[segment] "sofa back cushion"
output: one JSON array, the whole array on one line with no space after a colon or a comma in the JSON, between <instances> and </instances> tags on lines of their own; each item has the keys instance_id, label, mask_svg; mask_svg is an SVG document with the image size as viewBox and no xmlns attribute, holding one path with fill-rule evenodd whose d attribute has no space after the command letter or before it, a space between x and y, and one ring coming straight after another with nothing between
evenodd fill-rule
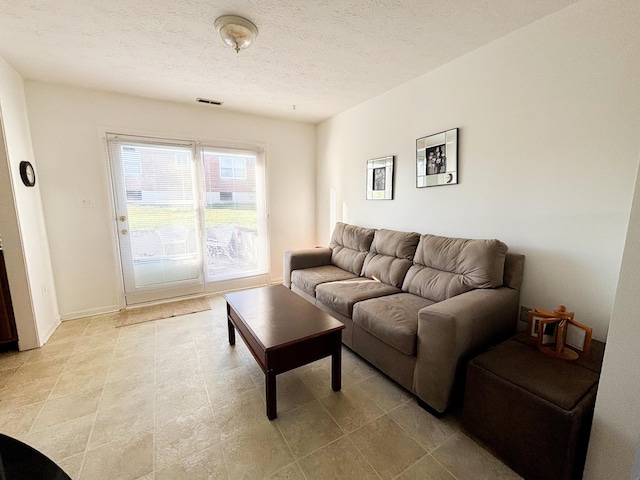
<instances>
[{"instance_id":1,"label":"sofa back cushion","mask_svg":"<svg viewBox=\"0 0 640 480\"><path fill-rule=\"evenodd\" d=\"M375 230L346 224L341 222L337 222L329 246L332 250L331 259L331 263L358 276L361 276L364 261L373 241Z\"/></svg>"},{"instance_id":2,"label":"sofa back cushion","mask_svg":"<svg viewBox=\"0 0 640 480\"><path fill-rule=\"evenodd\" d=\"M497 240L478 240L443 237L427 234L422 236L417 248L413 263L406 276L402 287L404 291L418 295L436 302L455 296L473 289L500 287L503 283L504 265L507 252L507 245Z\"/></svg>"},{"instance_id":3,"label":"sofa back cushion","mask_svg":"<svg viewBox=\"0 0 640 480\"><path fill-rule=\"evenodd\" d=\"M400 288L402 287L405 276L411 266L420 237L418 233L399 232L390 230L380 229L375 232L374 239L369 252L366 257L363 269L363 276Z\"/></svg>"}]
</instances>

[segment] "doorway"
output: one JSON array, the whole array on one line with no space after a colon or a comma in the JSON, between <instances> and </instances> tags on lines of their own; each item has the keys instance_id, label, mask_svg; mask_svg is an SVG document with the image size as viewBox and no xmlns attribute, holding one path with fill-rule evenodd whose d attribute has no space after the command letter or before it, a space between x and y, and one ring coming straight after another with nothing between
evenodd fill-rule
<instances>
[{"instance_id":1,"label":"doorway","mask_svg":"<svg viewBox=\"0 0 640 480\"><path fill-rule=\"evenodd\" d=\"M107 139L114 191L116 224L126 304L130 305L181 296L205 293L207 283L266 273L266 219L263 164L260 153L255 151L224 149L192 142L182 142L108 134Z\"/></svg>"}]
</instances>

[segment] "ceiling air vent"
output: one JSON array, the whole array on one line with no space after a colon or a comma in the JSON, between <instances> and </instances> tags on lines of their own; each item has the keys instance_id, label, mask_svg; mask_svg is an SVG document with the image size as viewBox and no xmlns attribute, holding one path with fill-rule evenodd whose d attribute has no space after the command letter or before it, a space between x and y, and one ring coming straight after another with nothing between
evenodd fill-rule
<instances>
[{"instance_id":1,"label":"ceiling air vent","mask_svg":"<svg viewBox=\"0 0 640 480\"><path fill-rule=\"evenodd\" d=\"M197 98L197 102L207 104L218 106L224 105L223 104L223 102L212 100L204 98Z\"/></svg>"}]
</instances>

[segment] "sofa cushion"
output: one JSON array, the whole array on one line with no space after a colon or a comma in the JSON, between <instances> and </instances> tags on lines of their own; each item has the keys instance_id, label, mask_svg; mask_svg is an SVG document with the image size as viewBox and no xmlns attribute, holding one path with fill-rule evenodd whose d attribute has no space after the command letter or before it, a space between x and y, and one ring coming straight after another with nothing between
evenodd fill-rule
<instances>
[{"instance_id":1,"label":"sofa cushion","mask_svg":"<svg viewBox=\"0 0 640 480\"><path fill-rule=\"evenodd\" d=\"M375 232L374 239L372 243L370 252L367 254L363 268L363 276L383 282L400 288L407 272L411 265L420 238L420 234L380 229Z\"/></svg>"},{"instance_id":2,"label":"sofa cushion","mask_svg":"<svg viewBox=\"0 0 640 480\"><path fill-rule=\"evenodd\" d=\"M507 251L507 245L497 240L478 240L444 237L426 234L422 236L418 245L412 266L407 273L402 287L403 291L419 295L434 301L441 301L471 290L481 288L494 288L502 285L505 259Z\"/></svg>"},{"instance_id":3,"label":"sofa cushion","mask_svg":"<svg viewBox=\"0 0 640 480\"><path fill-rule=\"evenodd\" d=\"M313 297L316 297L316 286L322 283L356 278L356 275L333 265L324 266L295 270L291 274L291 284L295 286Z\"/></svg>"},{"instance_id":4,"label":"sofa cushion","mask_svg":"<svg viewBox=\"0 0 640 480\"><path fill-rule=\"evenodd\" d=\"M316 299L330 309L348 317L352 316L353 305L357 302L368 299L392 294L399 293L401 289L375 280L363 278L355 278L347 280L320 284L316 287Z\"/></svg>"},{"instance_id":5,"label":"sofa cushion","mask_svg":"<svg viewBox=\"0 0 640 480\"><path fill-rule=\"evenodd\" d=\"M373 241L375 230L346 224L338 222L335 227L329 247L332 249L331 263L357 276L361 276L364 261Z\"/></svg>"},{"instance_id":6,"label":"sofa cushion","mask_svg":"<svg viewBox=\"0 0 640 480\"><path fill-rule=\"evenodd\" d=\"M353 309L353 322L378 339L406 355L416 355L418 315L419 310L435 302L422 297L406 293L400 293L363 301L356 303Z\"/></svg>"}]
</instances>

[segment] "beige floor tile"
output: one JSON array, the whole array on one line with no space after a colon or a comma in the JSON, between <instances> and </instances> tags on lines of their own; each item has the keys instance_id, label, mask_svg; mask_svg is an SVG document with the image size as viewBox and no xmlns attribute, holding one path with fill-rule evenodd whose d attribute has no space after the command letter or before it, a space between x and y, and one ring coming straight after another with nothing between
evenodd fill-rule
<instances>
[{"instance_id":1,"label":"beige floor tile","mask_svg":"<svg viewBox=\"0 0 640 480\"><path fill-rule=\"evenodd\" d=\"M83 318L85 319L80 319L64 321L60 324L49 340L49 342L55 342L76 337L81 337L90 321L90 318Z\"/></svg>"},{"instance_id":2,"label":"beige floor tile","mask_svg":"<svg viewBox=\"0 0 640 480\"><path fill-rule=\"evenodd\" d=\"M187 456L174 463L163 468L155 473L155 480L204 480L229 479L221 447L217 445L197 452Z\"/></svg>"},{"instance_id":3,"label":"beige floor tile","mask_svg":"<svg viewBox=\"0 0 640 480\"><path fill-rule=\"evenodd\" d=\"M230 479L261 479L276 472L291 463L294 459L288 447L274 422L266 425L262 424L229 439L223 444Z\"/></svg>"},{"instance_id":4,"label":"beige floor tile","mask_svg":"<svg viewBox=\"0 0 640 480\"><path fill-rule=\"evenodd\" d=\"M143 373L129 376L119 380L109 381L105 384L103 395L99 406L99 410L109 409L118 404L128 404L136 401L155 397L155 379L153 375L147 373Z\"/></svg>"},{"instance_id":5,"label":"beige floor tile","mask_svg":"<svg viewBox=\"0 0 640 480\"><path fill-rule=\"evenodd\" d=\"M195 410L201 407L209 404L208 394L203 381L196 383L182 383L168 384L162 388L159 387L156 394L156 425L160 425L175 418L188 415Z\"/></svg>"},{"instance_id":6,"label":"beige floor tile","mask_svg":"<svg viewBox=\"0 0 640 480\"><path fill-rule=\"evenodd\" d=\"M352 352L345 354L349 350L345 347L343 347L342 362L342 376L343 382L350 384L356 384L369 378L375 375L379 375L379 371L369 364L364 360Z\"/></svg>"},{"instance_id":7,"label":"beige floor tile","mask_svg":"<svg viewBox=\"0 0 640 480\"><path fill-rule=\"evenodd\" d=\"M0 412L0 432L15 438L22 439L26 438L27 435L44 405L44 401L28 405L4 412Z\"/></svg>"},{"instance_id":8,"label":"beige floor tile","mask_svg":"<svg viewBox=\"0 0 640 480\"><path fill-rule=\"evenodd\" d=\"M60 396L92 388L104 386L107 378L107 374L109 370L109 363L94 365L84 365L69 369L65 369L58 381L51 394L51 397Z\"/></svg>"},{"instance_id":9,"label":"beige floor tile","mask_svg":"<svg viewBox=\"0 0 640 480\"><path fill-rule=\"evenodd\" d=\"M148 337L137 336L119 337L114 353L114 358L126 358L134 355L147 354L155 356L156 349L155 342L155 334L151 333Z\"/></svg>"},{"instance_id":10,"label":"beige floor tile","mask_svg":"<svg viewBox=\"0 0 640 480\"><path fill-rule=\"evenodd\" d=\"M81 336L74 336L55 341L51 339L42 347L34 349L27 363L39 362L45 360L51 361L58 357L67 357L71 355L76 347L82 342Z\"/></svg>"},{"instance_id":11,"label":"beige floor tile","mask_svg":"<svg viewBox=\"0 0 640 480\"><path fill-rule=\"evenodd\" d=\"M445 468L430 455L427 455L400 475L396 480L457 480Z\"/></svg>"},{"instance_id":12,"label":"beige floor tile","mask_svg":"<svg viewBox=\"0 0 640 480\"><path fill-rule=\"evenodd\" d=\"M22 384L18 388L5 388L0 391L0 412L2 412L10 410L46 400L58 380L55 376Z\"/></svg>"},{"instance_id":13,"label":"beige floor tile","mask_svg":"<svg viewBox=\"0 0 640 480\"><path fill-rule=\"evenodd\" d=\"M269 424L269 420L266 416L266 407L264 398L261 396L257 388L255 388L240 395L234 396L213 405L213 414L220 431L221 437L223 441L231 437L245 432L257 425L262 423Z\"/></svg>"},{"instance_id":14,"label":"beige floor tile","mask_svg":"<svg viewBox=\"0 0 640 480\"><path fill-rule=\"evenodd\" d=\"M0 370L0 389L4 388L9 384L10 380L18 370L21 367L16 367L12 368L3 370Z\"/></svg>"},{"instance_id":15,"label":"beige floor tile","mask_svg":"<svg viewBox=\"0 0 640 480\"><path fill-rule=\"evenodd\" d=\"M151 472L147 474L139 477L135 480L155 480L155 476L154 472Z\"/></svg>"},{"instance_id":16,"label":"beige floor tile","mask_svg":"<svg viewBox=\"0 0 640 480\"><path fill-rule=\"evenodd\" d=\"M331 385L331 364L330 359L324 359L302 367L301 367L296 370L299 376L314 395L317 398L321 398L331 394L332 390ZM349 384L343 378L343 385Z\"/></svg>"},{"instance_id":17,"label":"beige floor tile","mask_svg":"<svg viewBox=\"0 0 640 480\"><path fill-rule=\"evenodd\" d=\"M156 326L157 331L156 338L156 347L159 352L168 352L175 351L177 348L186 344L194 348L193 337L191 332L186 325L182 330L172 331L165 326L161 327L159 322Z\"/></svg>"},{"instance_id":18,"label":"beige floor tile","mask_svg":"<svg viewBox=\"0 0 640 480\"><path fill-rule=\"evenodd\" d=\"M124 441L116 441L91 450L87 451L80 476L81 480L133 480L153 472L153 434L143 434Z\"/></svg>"},{"instance_id":19,"label":"beige floor tile","mask_svg":"<svg viewBox=\"0 0 640 480\"><path fill-rule=\"evenodd\" d=\"M211 408L208 404L193 411L187 415L177 417L155 428L155 441L156 469L161 469L176 463L183 458L204 449L215 447L220 449L220 435L212 413Z\"/></svg>"},{"instance_id":20,"label":"beige floor tile","mask_svg":"<svg viewBox=\"0 0 640 480\"><path fill-rule=\"evenodd\" d=\"M292 463L272 475L268 477L268 480L306 480L305 476L297 463Z\"/></svg>"},{"instance_id":21,"label":"beige floor tile","mask_svg":"<svg viewBox=\"0 0 640 480\"><path fill-rule=\"evenodd\" d=\"M68 360L65 366L66 370L74 370L79 367L97 366L100 365L109 364L112 360L115 347L115 343L97 347L86 351L78 351L78 346L75 352Z\"/></svg>"},{"instance_id":22,"label":"beige floor tile","mask_svg":"<svg viewBox=\"0 0 640 480\"><path fill-rule=\"evenodd\" d=\"M46 401L40 414L32 427L32 432L38 431L96 412L102 395L103 387L99 387L59 397L51 398Z\"/></svg>"},{"instance_id":23,"label":"beige floor tile","mask_svg":"<svg viewBox=\"0 0 640 480\"><path fill-rule=\"evenodd\" d=\"M177 382L182 383L204 382L203 372L197 357L186 357L182 360L174 359L168 362L158 363L156 370L156 380L159 387Z\"/></svg>"},{"instance_id":24,"label":"beige floor tile","mask_svg":"<svg viewBox=\"0 0 640 480\"><path fill-rule=\"evenodd\" d=\"M37 380L48 378L58 378L62 373L69 358L68 356L64 357L58 357L54 360L47 360L31 363L26 363L19 368L11 378L7 382L8 386L15 386L19 388L19 385Z\"/></svg>"},{"instance_id":25,"label":"beige floor tile","mask_svg":"<svg viewBox=\"0 0 640 480\"><path fill-rule=\"evenodd\" d=\"M115 329L112 331L108 331L94 335L84 335L82 338L82 342L75 347L73 354L79 354L91 351L97 349L104 349L110 346L112 354L115 349L115 346L117 342L119 333L119 329Z\"/></svg>"},{"instance_id":26,"label":"beige floor tile","mask_svg":"<svg viewBox=\"0 0 640 480\"><path fill-rule=\"evenodd\" d=\"M27 362L33 354L34 350L30 350L28 351L19 352L17 351L12 351L4 352L0 353L0 371L10 369L16 368L21 366Z\"/></svg>"},{"instance_id":27,"label":"beige floor tile","mask_svg":"<svg viewBox=\"0 0 640 480\"><path fill-rule=\"evenodd\" d=\"M434 458L444 465L446 469L452 473L457 480L517 480L522 478L502 463L491 454L461 432L450 439L437 449L433 453Z\"/></svg>"},{"instance_id":28,"label":"beige floor tile","mask_svg":"<svg viewBox=\"0 0 640 480\"><path fill-rule=\"evenodd\" d=\"M119 330L116 330L117 317L118 313L107 314L95 317L91 319L84 333L85 336L90 335L96 335L106 333L111 333L115 332L120 333Z\"/></svg>"},{"instance_id":29,"label":"beige floor tile","mask_svg":"<svg viewBox=\"0 0 640 480\"><path fill-rule=\"evenodd\" d=\"M440 418L436 417L419 406L415 400L411 400L398 408L393 410L389 414L394 421L409 433L427 452L431 452L436 448L455 435L459 430L457 422L450 416L446 415Z\"/></svg>"},{"instance_id":30,"label":"beige floor tile","mask_svg":"<svg viewBox=\"0 0 640 480\"><path fill-rule=\"evenodd\" d=\"M276 421L285 439L289 445L295 457L300 458L332 442L342 436L343 432L319 401L315 401L296 409L279 415Z\"/></svg>"},{"instance_id":31,"label":"beige floor tile","mask_svg":"<svg viewBox=\"0 0 640 480\"><path fill-rule=\"evenodd\" d=\"M58 462L56 462L59 467L66 472L72 480L77 480L80 476L80 472L85 455L83 451L83 453L67 458Z\"/></svg>"},{"instance_id":32,"label":"beige floor tile","mask_svg":"<svg viewBox=\"0 0 640 480\"><path fill-rule=\"evenodd\" d=\"M172 347L166 347L156 346L156 366L159 368L164 368L173 367L189 363L194 364L200 364L195 346L193 342L189 342L176 345Z\"/></svg>"},{"instance_id":33,"label":"beige floor tile","mask_svg":"<svg viewBox=\"0 0 640 480\"><path fill-rule=\"evenodd\" d=\"M196 340L195 344L197 349L199 362L203 370L212 375L228 370L243 366L244 364L243 360L239 353L236 349L224 347L225 348L206 348Z\"/></svg>"},{"instance_id":34,"label":"beige floor tile","mask_svg":"<svg viewBox=\"0 0 640 480\"><path fill-rule=\"evenodd\" d=\"M145 374L154 375L153 371L155 367L155 351L145 351L139 354L123 357L114 358L109 365L108 380L112 382L118 380L134 375L141 374Z\"/></svg>"},{"instance_id":35,"label":"beige floor tile","mask_svg":"<svg viewBox=\"0 0 640 480\"><path fill-rule=\"evenodd\" d=\"M360 383L359 386L383 411L388 412L405 402L413 398L412 394L385 376L381 375L375 375Z\"/></svg>"},{"instance_id":36,"label":"beige floor tile","mask_svg":"<svg viewBox=\"0 0 640 480\"><path fill-rule=\"evenodd\" d=\"M345 432L350 432L383 415L384 412L360 389L356 386L347 386L343 387L341 391L337 392L333 392L320 400L321 402L338 424Z\"/></svg>"},{"instance_id":37,"label":"beige floor tile","mask_svg":"<svg viewBox=\"0 0 640 480\"><path fill-rule=\"evenodd\" d=\"M153 433L154 425L155 402L153 395L137 398L131 402L118 402L111 408L103 410L99 410L96 416L95 423L89 442L88 448L92 449L96 447L117 440L131 438L144 433Z\"/></svg>"},{"instance_id":38,"label":"beige floor tile","mask_svg":"<svg viewBox=\"0 0 640 480\"><path fill-rule=\"evenodd\" d=\"M300 378L295 371L289 371L276 377L276 385L277 411L278 415L314 401L316 398L312 392ZM263 379L259 384L259 390L266 402L265 384Z\"/></svg>"},{"instance_id":39,"label":"beige floor tile","mask_svg":"<svg viewBox=\"0 0 640 480\"><path fill-rule=\"evenodd\" d=\"M264 383L265 375L264 373L256 361L252 357L251 362L246 362L243 357L244 368L247 372L252 381L253 381L254 385L264 389Z\"/></svg>"},{"instance_id":40,"label":"beige floor tile","mask_svg":"<svg viewBox=\"0 0 640 480\"><path fill-rule=\"evenodd\" d=\"M356 448L348 438L344 437L335 442L318 450L310 455L299 460L298 463L302 470L307 480L381 480L362 454Z\"/></svg>"},{"instance_id":41,"label":"beige floor tile","mask_svg":"<svg viewBox=\"0 0 640 480\"><path fill-rule=\"evenodd\" d=\"M59 461L78 454L84 453L94 423L95 415L91 414L86 416L82 417L38 431L31 432L26 438L26 443L32 446L37 450L43 453L55 462Z\"/></svg>"},{"instance_id":42,"label":"beige floor tile","mask_svg":"<svg viewBox=\"0 0 640 480\"><path fill-rule=\"evenodd\" d=\"M207 372L203 372L205 381L209 395L212 404L222 401L235 395L239 395L255 388L255 384L252 379L247 368L243 366L230 370L213 374L207 374Z\"/></svg>"},{"instance_id":43,"label":"beige floor tile","mask_svg":"<svg viewBox=\"0 0 640 480\"><path fill-rule=\"evenodd\" d=\"M390 480L408 468L427 453L403 430L386 414L385 416L367 424L348 436L356 447L366 458L383 480Z\"/></svg>"}]
</instances>

